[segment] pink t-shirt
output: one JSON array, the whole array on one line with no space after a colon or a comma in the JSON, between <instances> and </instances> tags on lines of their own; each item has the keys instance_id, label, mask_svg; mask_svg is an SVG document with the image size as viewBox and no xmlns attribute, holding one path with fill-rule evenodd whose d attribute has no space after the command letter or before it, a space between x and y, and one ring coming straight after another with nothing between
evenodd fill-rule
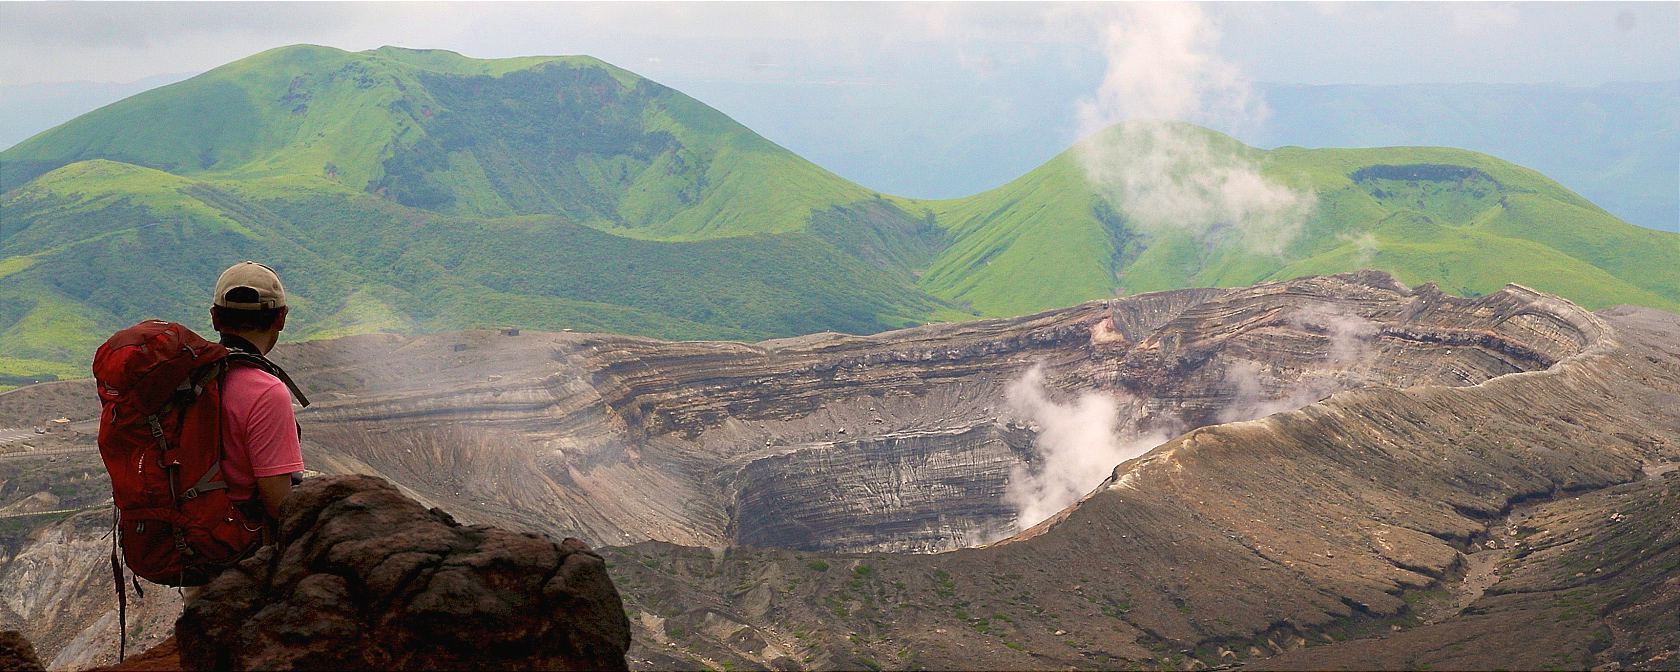
<instances>
[{"instance_id":1,"label":"pink t-shirt","mask_svg":"<svg viewBox=\"0 0 1680 672\"><path fill-rule=\"evenodd\" d=\"M253 367L235 365L228 370L222 383L223 443L224 456L223 474L227 484L229 499L246 502L252 498L257 477L284 475L302 471L304 467L290 394L284 383L270 373Z\"/></svg>"}]
</instances>

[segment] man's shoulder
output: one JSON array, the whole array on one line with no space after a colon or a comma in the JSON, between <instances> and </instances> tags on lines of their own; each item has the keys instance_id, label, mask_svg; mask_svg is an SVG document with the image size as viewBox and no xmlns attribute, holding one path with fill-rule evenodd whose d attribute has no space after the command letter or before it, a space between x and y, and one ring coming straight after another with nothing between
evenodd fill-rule
<instances>
[{"instance_id":1,"label":"man's shoulder","mask_svg":"<svg viewBox=\"0 0 1680 672\"><path fill-rule=\"evenodd\" d=\"M254 397L271 394L276 388L285 393L284 383L271 373L259 367L247 364L233 363L228 369L222 384L224 395L250 396Z\"/></svg>"}]
</instances>

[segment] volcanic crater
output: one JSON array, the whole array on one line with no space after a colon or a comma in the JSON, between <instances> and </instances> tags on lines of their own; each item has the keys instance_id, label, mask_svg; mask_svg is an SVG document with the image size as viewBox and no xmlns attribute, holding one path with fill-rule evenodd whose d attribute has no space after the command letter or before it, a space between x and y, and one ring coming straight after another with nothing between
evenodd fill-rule
<instances>
[{"instance_id":1,"label":"volcanic crater","mask_svg":"<svg viewBox=\"0 0 1680 672\"><path fill-rule=\"evenodd\" d=\"M326 470L369 470L388 476L435 504L610 545L655 539L694 546L758 546L831 551L936 552L994 542L1025 524L1002 497L1013 468L1034 468L1035 418L1006 402L1008 386L1038 365L1052 399L1090 391L1108 392L1120 408L1120 435L1170 437L1198 427L1296 409L1340 391L1364 387L1471 386L1506 374L1543 370L1592 347L1605 332L1601 320L1569 304L1517 287L1473 300L1403 287L1379 272L1225 290L1182 290L1095 302L1018 319L936 325L870 336L823 334L751 344L716 342L674 343L606 335L475 332L417 337L369 336L292 346L281 355L313 389L318 403L303 413L313 463Z\"/></svg>"},{"instance_id":2,"label":"volcanic crater","mask_svg":"<svg viewBox=\"0 0 1680 672\"><path fill-rule=\"evenodd\" d=\"M1171 291L1100 301L1019 318L926 326L869 336L821 334L756 343L664 341L602 334L480 331L410 337L375 335L283 345L274 354L317 402L299 414L311 470L382 475L418 501L470 522L584 539L607 559L635 633L629 659L637 669L748 667L1065 668L1139 665L1188 669L1240 662L1342 666L1375 659L1387 666L1671 666L1680 604L1674 487L1680 487L1680 317L1647 309L1588 310L1519 286L1468 299L1366 272L1234 288ZM107 571L101 576L99 530L109 511L73 497L59 505L94 507L32 533L0 568L0 626L21 628L56 667L101 659L114 647ZM1137 456L1092 470L1082 498L1044 520L1023 520L1010 483L1048 469L1051 420L1010 400L1024 384L1055 404L1097 397L1113 407L1113 435ZM16 506L41 483L98 469L89 436L70 432L37 457L9 455L0 504ZM3 426L47 413L81 423L98 413L86 380L24 388L5 395ZM164 627L172 600L140 606L144 622ZM1560 610L1583 609L1599 620L1565 629Z\"/></svg>"}]
</instances>

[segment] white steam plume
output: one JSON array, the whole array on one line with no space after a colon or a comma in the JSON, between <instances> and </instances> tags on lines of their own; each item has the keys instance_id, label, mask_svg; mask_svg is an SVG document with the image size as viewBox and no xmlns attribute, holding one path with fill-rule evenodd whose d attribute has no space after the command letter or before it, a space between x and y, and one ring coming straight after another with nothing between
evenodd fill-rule
<instances>
[{"instance_id":1,"label":"white steam plume","mask_svg":"<svg viewBox=\"0 0 1680 672\"><path fill-rule=\"evenodd\" d=\"M1103 33L1109 68L1096 96L1078 104L1083 141L1076 151L1090 183L1134 227L1149 232L1183 231L1204 241L1231 229L1253 251L1277 255L1294 239L1314 205L1315 196L1266 180L1244 146L1180 122L1188 121L1234 128L1256 127L1266 113L1239 67L1216 56L1219 33L1197 5L1169 3L1126 3Z\"/></svg>"},{"instance_id":2,"label":"white steam plume","mask_svg":"<svg viewBox=\"0 0 1680 672\"><path fill-rule=\"evenodd\" d=\"M1323 358L1328 370L1310 373L1290 385L1264 372L1258 363L1242 360L1226 367L1222 383L1232 390L1233 398L1218 412L1217 421L1223 423L1261 418L1275 413L1295 410L1316 402L1336 391L1362 384L1365 378L1352 369L1367 361L1371 354L1371 340L1380 332L1380 325L1361 316L1335 307L1310 306L1292 313L1288 322L1298 327L1324 332L1330 342Z\"/></svg>"},{"instance_id":3,"label":"white steam plume","mask_svg":"<svg viewBox=\"0 0 1680 672\"><path fill-rule=\"evenodd\" d=\"M1289 322L1299 327L1324 331L1331 342L1325 359L1333 368L1345 370L1364 361L1369 354L1371 340L1380 332L1380 325L1361 316L1337 307L1309 306L1294 312Z\"/></svg>"},{"instance_id":4,"label":"white steam plume","mask_svg":"<svg viewBox=\"0 0 1680 672\"><path fill-rule=\"evenodd\" d=\"M1371 268L1376 254L1380 250L1378 241L1375 235L1369 232L1365 232L1356 236L1351 234L1342 234L1338 236L1339 240L1352 243L1355 250L1356 268Z\"/></svg>"},{"instance_id":5,"label":"white steam plume","mask_svg":"<svg viewBox=\"0 0 1680 672\"><path fill-rule=\"evenodd\" d=\"M1233 398L1217 413L1217 421L1221 423L1244 421L1298 409L1316 402L1333 392L1336 387L1332 381L1319 377L1301 380L1292 385L1284 384L1275 377L1263 372L1259 364L1249 361L1238 361L1226 367L1222 383L1232 389ZM1279 388L1279 394L1271 393L1270 388Z\"/></svg>"},{"instance_id":6,"label":"white steam plume","mask_svg":"<svg viewBox=\"0 0 1680 672\"><path fill-rule=\"evenodd\" d=\"M1059 403L1048 396L1041 366L1034 366L1006 389L1008 403L1013 412L1028 419L1040 429L1034 441L1038 459L1029 465L1017 465L1012 471L1005 490L1005 502L1016 509L1018 528L1023 530L1062 510L1099 485L1120 463L1144 453L1171 437L1163 431L1140 436L1123 436L1118 399L1099 392L1085 392L1070 404Z\"/></svg>"}]
</instances>

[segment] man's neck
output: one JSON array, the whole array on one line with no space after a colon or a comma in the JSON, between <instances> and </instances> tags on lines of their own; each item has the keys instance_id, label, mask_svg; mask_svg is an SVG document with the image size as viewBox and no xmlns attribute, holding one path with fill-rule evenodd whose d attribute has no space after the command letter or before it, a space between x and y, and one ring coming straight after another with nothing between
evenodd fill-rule
<instances>
[{"instance_id":1,"label":"man's neck","mask_svg":"<svg viewBox=\"0 0 1680 672\"><path fill-rule=\"evenodd\" d=\"M221 344L231 349L240 350L254 354L265 355L273 346L276 339L271 335L247 332L243 333L221 332Z\"/></svg>"}]
</instances>

